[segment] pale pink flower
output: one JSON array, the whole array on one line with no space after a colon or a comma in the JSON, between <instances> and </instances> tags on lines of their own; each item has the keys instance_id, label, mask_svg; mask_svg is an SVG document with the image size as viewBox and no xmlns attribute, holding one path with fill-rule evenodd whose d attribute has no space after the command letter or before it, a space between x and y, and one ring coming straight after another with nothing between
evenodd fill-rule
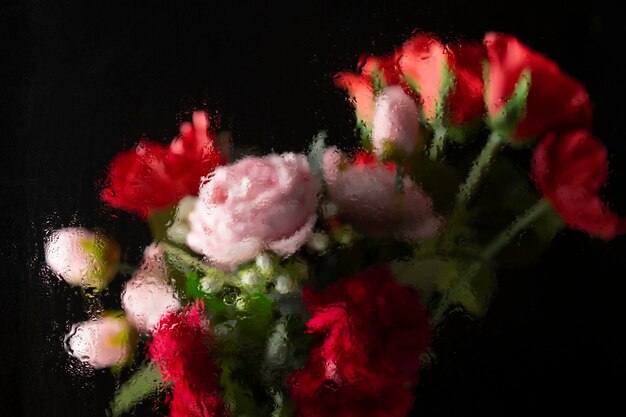
<instances>
[{"instance_id":1,"label":"pale pink flower","mask_svg":"<svg viewBox=\"0 0 626 417\"><path fill-rule=\"evenodd\" d=\"M189 216L190 232L187 236L187 243L193 250L204 255L213 263L224 268L231 268L236 265L253 259L264 250L270 250L282 256L289 256L304 244L311 233L317 217L316 212L318 196L321 186L319 179L311 173L305 155L286 153L281 155L273 154L263 157L248 157L228 166L218 167L201 187L198 201Z\"/></svg>"},{"instance_id":2,"label":"pale pink flower","mask_svg":"<svg viewBox=\"0 0 626 417\"><path fill-rule=\"evenodd\" d=\"M391 148L394 148L410 155L415 149L418 143L420 126L418 115L418 108L414 99L404 92L401 86L397 85L393 85L385 88L376 98L375 107L372 125L372 141L374 152L377 156L381 156Z\"/></svg>"},{"instance_id":3,"label":"pale pink flower","mask_svg":"<svg viewBox=\"0 0 626 417\"><path fill-rule=\"evenodd\" d=\"M358 230L377 237L394 237L401 240L418 241L433 235L439 230L443 220L433 213L432 200L407 176L403 177L400 189L396 184L396 172L395 168L375 162L353 165L335 147L326 150L323 160L323 169L329 195L338 208L340 216Z\"/></svg>"},{"instance_id":4,"label":"pale pink flower","mask_svg":"<svg viewBox=\"0 0 626 417\"><path fill-rule=\"evenodd\" d=\"M89 364L95 368L103 368L121 364L128 358L132 351L131 339L132 331L128 323L124 318L107 316L101 318L89 320L81 323L75 324L65 338L66 348L69 354Z\"/></svg>"},{"instance_id":5,"label":"pale pink flower","mask_svg":"<svg viewBox=\"0 0 626 417\"><path fill-rule=\"evenodd\" d=\"M134 277L126 283L122 295L122 304L129 322L138 330L144 332L152 331L157 325L163 316L180 309L180 303L174 289L168 283L167 267L164 261L162 252L158 246L154 244L148 247L144 253L144 260L140 270L136 273Z\"/></svg>"},{"instance_id":6,"label":"pale pink flower","mask_svg":"<svg viewBox=\"0 0 626 417\"><path fill-rule=\"evenodd\" d=\"M71 284L100 289L105 288L116 275L121 250L117 244L101 234L81 228L69 227L57 230L48 238L45 244L45 260L50 269L60 277Z\"/></svg>"}]
</instances>

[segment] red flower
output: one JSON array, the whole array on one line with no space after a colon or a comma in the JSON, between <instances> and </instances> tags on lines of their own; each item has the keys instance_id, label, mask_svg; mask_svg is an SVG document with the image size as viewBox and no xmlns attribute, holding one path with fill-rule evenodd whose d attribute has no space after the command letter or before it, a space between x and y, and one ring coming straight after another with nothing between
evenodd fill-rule
<instances>
[{"instance_id":1,"label":"red flower","mask_svg":"<svg viewBox=\"0 0 626 417\"><path fill-rule=\"evenodd\" d=\"M203 112L194 112L193 123L183 123L180 128L180 135L172 141L169 146L154 142L142 141L136 148L117 155L111 163L106 187L102 193L102 199L111 206L139 214L142 218L147 218L153 211L176 203L186 195L197 195L202 177L210 174L217 165L225 162L214 143L214 133L208 131L209 123L208 115Z\"/></svg>"},{"instance_id":2,"label":"red flower","mask_svg":"<svg viewBox=\"0 0 626 417\"><path fill-rule=\"evenodd\" d=\"M396 54L402 77L420 96L423 116L430 123L441 121L445 115L453 125L458 125L479 117L483 112L483 86L481 62L484 58L484 50L480 45L457 43L447 46L438 40L435 36L427 34L420 34L407 41Z\"/></svg>"},{"instance_id":3,"label":"red flower","mask_svg":"<svg viewBox=\"0 0 626 417\"><path fill-rule=\"evenodd\" d=\"M540 54L530 49L511 36L497 33L488 33L484 39L489 61L486 92L486 101L489 117L493 119L498 116L513 94L516 85L525 71L530 73L530 87L527 98L525 113L516 126L506 126L513 130L512 139L522 140L543 135L553 130L590 129L592 117L589 97L583 85L560 70L557 64Z\"/></svg>"},{"instance_id":4,"label":"red flower","mask_svg":"<svg viewBox=\"0 0 626 417\"><path fill-rule=\"evenodd\" d=\"M374 106L375 88L377 81L387 86L399 84L399 78L395 66L394 57L385 57L381 58L370 56L362 56L358 65L359 73L344 72L338 73L335 77L335 82L336 86L347 90L354 103L358 120L364 123L370 130L374 113Z\"/></svg>"},{"instance_id":5,"label":"red flower","mask_svg":"<svg viewBox=\"0 0 626 417\"><path fill-rule=\"evenodd\" d=\"M564 221L572 227L586 232L593 236L608 240L612 238L618 233L626 232L626 219L610 211L599 195L601 187L605 183L608 173L607 149L588 132L583 130L579 130L559 135L552 133L543 139L534 150L532 173L535 183L561 215Z\"/></svg>"},{"instance_id":6,"label":"red flower","mask_svg":"<svg viewBox=\"0 0 626 417\"><path fill-rule=\"evenodd\" d=\"M420 366L419 356L426 351L429 344L430 336L426 313L420 304L419 294L413 289L400 286L386 268L375 268L357 275L343 279L318 293L304 289L304 299L313 315L307 324L308 331L325 335L321 345L312 350L308 363L303 369L296 371L290 379L291 394L302 417L336 416L345 417L386 417L405 416L414 402L409 385L417 383Z\"/></svg>"},{"instance_id":7,"label":"red flower","mask_svg":"<svg viewBox=\"0 0 626 417\"><path fill-rule=\"evenodd\" d=\"M170 417L205 417L220 416L224 414L222 400L218 397L219 387L219 370L212 360L209 349L206 343L210 342L211 336L203 311L203 304L199 302L178 312L169 314L162 319L153 335L153 339L148 348L148 357L159 366L164 380L172 383L170 407Z\"/></svg>"}]
</instances>

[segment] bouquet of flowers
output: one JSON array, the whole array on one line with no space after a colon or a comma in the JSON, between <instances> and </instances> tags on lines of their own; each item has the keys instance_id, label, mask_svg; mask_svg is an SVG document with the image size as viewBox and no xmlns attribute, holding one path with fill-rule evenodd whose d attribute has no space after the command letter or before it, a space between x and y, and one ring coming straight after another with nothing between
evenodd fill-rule
<instances>
[{"instance_id":1,"label":"bouquet of flowers","mask_svg":"<svg viewBox=\"0 0 626 417\"><path fill-rule=\"evenodd\" d=\"M49 234L44 253L49 269L70 284L82 288L93 318L73 325L65 337L65 350L89 367L111 369L121 380L107 413L119 417L147 397L160 393L172 417L245 416L368 416L403 417L411 411L421 368L437 361L431 344L452 310L480 320L496 291L496 269L534 261L559 230L567 226L606 241L626 230L626 219L609 210L600 193L608 174L607 149L591 134L592 110L586 89L549 59L507 34L488 33L482 42L443 42L433 34L417 33L387 57L363 56L354 72L341 72L334 78L337 86L344 89L356 111L355 148L345 151L326 145L327 133L319 132L306 154L291 153L236 157L228 135L217 133L218 118L200 110L180 126L180 133L169 145L144 140L112 161L101 194L106 205L134 213L149 223L153 237L138 268L125 263L120 246L102 231L69 226ZM119 305L111 309L101 303L110 281L126 277Z\"/></svg>"}]
</instances>

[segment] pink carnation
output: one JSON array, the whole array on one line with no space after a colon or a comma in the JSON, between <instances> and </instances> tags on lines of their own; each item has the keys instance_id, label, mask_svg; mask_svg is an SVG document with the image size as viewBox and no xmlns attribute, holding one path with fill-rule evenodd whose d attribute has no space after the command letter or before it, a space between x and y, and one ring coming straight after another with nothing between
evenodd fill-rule
<instances>
[{"instance_id":1,"label":"pink carnation","mask_svg":"<svg viewBox=\"0 0 626 417\"><path fill-rule=\"evenodd\" d=\"M291 255L303 245L311 233L317 217L316 212L318 196L321 187L319 179L311 173L305 156L291 153L279 155L274 154L264 157L247 157L232 165L217 168L214 173L201 187L198 201L189 216L190 232L187 237L187 243L194 251L204 254L211 262L226 268L251 260L263 250L271 250L283 256Z\"/></svg>"},{"instance_id":2,"label":"pink carnation","mask_svg":"<svg viewBox=\"0 0 626 417\"><path fill-rule=\"evenodd\" d=\"M407 175L403 178L401 192L396 185L396 167L392 164L380 164L373 159L368 162L351 164L337 148L331 147L324 153L323 168L328 191L332 200L338 207L342 217L356 228L368 234L379 237L393 236L401 240L416 241L432 236L439 230L442 220L433 213L432 200Z\"/></svg>"},{"instance_id":3,"label":"pink carnation","mask_svg":"<svg viewBox=\"0 0 626 417\"><path fill-rule=\"evenodd\" d=\"M132 351L132 347L130 337L132 331L127 321L123 318L106 316L101 318L94 319L73 325L72 328L65 338L66 348L69 353L80 360L89 364L95 368L103 368L121 364L128 358Z\"/></svg>"}]
</instances>

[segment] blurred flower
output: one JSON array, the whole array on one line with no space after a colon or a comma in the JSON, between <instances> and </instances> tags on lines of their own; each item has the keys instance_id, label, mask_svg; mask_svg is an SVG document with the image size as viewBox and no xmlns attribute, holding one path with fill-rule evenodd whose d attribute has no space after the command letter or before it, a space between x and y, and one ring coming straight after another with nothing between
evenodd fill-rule
<instances>
[{"instance_id":1,"label":"blurred flower","mask_svg":"<svg viewBox=\"0 0 626 417\"><path fill-rule=\"evenodd\" d=\"M375 108L372 125L372 141L374 153L380 157L388 153L388 150L396 149L406 154L411 154L415 149L417 145L419 137L419 124L418 109L414 99L404 92L402 88L398 85L388 87L384 88L375 101Z\"/></svg>"},{"instance_id":2,"label":"blurred flower","mask_svg":"<svg viewBox=\"0 0 626 417\"><path fill-rule=\"evenodd\" d=\"M338 73L335 78L335 84L339 87L347 90L353 102L356 112L357 120L363 123L368 129L372 129L372 122L374 117L375 107L374 103L375 89L398 84L399 80L395 66L394 57L389 57L379 58L370 56L368 57L362 57L358 66L358 73L344 72Z\"/></svg>"},{"instance_id":3,"label":"blurred flower","mask_svg":"<svg viewBox=\"0 0 626 417\"><path fill-rule=\"evenodd\" d=\"M112 281L116 274L120 257L120 249L118 245L104 235L81 228L70 227L57 230L49 237L45 244L45 256L46 262L50 269L70 284L90 288L103 289Z\"/></svg>"},{"instance_id":4,"label":"blurred flower","mask_svg":"<svg viewBox=\"0 0 626 417\"><path fill-rule=\"evenodd\" d=\"M105 317L90 320L73 325L70 331L66 336L65 340L67 352L84 362L88 363L96 369L120 365L126 361L132 352L132 330L125 318L110 316Z\"/></svg>"},{"instance_id":5,"label":"blurred flower","mask_svg":"<svg viewBox=\"0 0 626 417\"><path fill-rule=\"evenodd\" d=\"M142 141L136 148L117 155L111 163L106 187L102 193L102 199L113 207L136 213L146 219L154 210L161 209L176 203L185 195L197 195L202 177L210 174L216 166L225 161L214 142L214 133L209 131L209 119L206 113L197 111L193 115L193 123L183 123L180 128L180 135L173 140L169 146L154 142Z\"/></svg>"},{"instance_id":6,"label":"blurred flower","mask_svg":"<svg viewBox=\"0 0 626 417\"><path fill-rule=\"evenodd\" d=\"M549 134L535 147L532 164L532 176L538 188L549 200L569 226L586 232L593 236L608 240L613 238L616 234L626 232L626 219L612 212L600 197L600 190L606 181L608 173L607 149L587 131L579 130L562 134Z\"/></svg>"},{"instance_id":7,"label":"blurred flower","mask_svg":"<svg viewBox=\"0 0 626 417\"><path fill-rule=\"evenodd\" d=\"M382 164L367 156L358 155L352 165L334 146L326 150L323 163L324 173L328 191L332 200L340 209L340 216L359 230L378 237L386 237L393 236L401 240L416 241L432 236L439 230L442 220L433 213L432 200L407 176L403 177L401 191L396 185L396 169L394 164Z\"/></svg>"},{"instance_id":8,"label":"blurred flower","mask_svg":"<svg viewBox=\"0 0 626 417\"><path fill-rule=\"evenodd\" d=\"M171 226L169 226L166 233L168 238L174 242L181 244L185 244L187 235L189 233L190 229L188 222L188 215L194 207L198 197L192 196L185 196L180 201L176 207L174 217Z\"/></svg>"},{"instance_id":9,"label":"blurred flower","mask_svg":"<svg viewBox=\"0 0 626 417\"><path fill-rule=\"evenodd\" d=\"M446 119L454 125L458 125L477 118L482 114L484 109L482 71L481 62L484 57L484 49L479 45L458 42L450 45L445 45L435 36L428 34L420 34L408 40L396 53L396 58L402 79L410 85L420 97L422 112L425 120L430 124L438 124Z\"/></svg>"},{"instance_id":10,"label":"blurred flower","mask_svg":"<svg viewBox=\"0 0 626 417\"><path fill-rule=\"evenodd\" d=\"M232 165L217 168L212 176L202 185L198 202L189 216L191 230L187 238L188 245L195 251L203 254L218 266L228 268L253 259L264 250L270 250L282 256L292 255L308 239L317 218L316 212L318 196L321 186L319 179L310 172L306 156L290 153L279 155L274 154L264 157L247 157Z\"/></svg>"},{"instance_id":11,"label":"blurred flower","mask_svg":"<svg viewBox=\"0 0 626 417\"><path fill-rule=\"evenodd\" d=\"M153 338L148 347L148 357L159 366L164 380L172 384L171 388L170 417L207 417L223 415L223 404L218 395L219 387L220 372L212 359L209 347L212 341L210 324L204 315L202 302L198 302L174 313L169 314L163 318L153 333Z\"/></svg>"},{"instance_id":12,"label":"blurred flower","mask_svg":"<svg viewBox=\"0 0 626 417\"><path fill-rule=\"evenodd\" d=\"M126 283L122 295L122 304L129 322L136 328L143 332L152 331L164 315L179 309L180 304L174 290L167 281L168 276L165 262L158 246L152 244L148 249L141 268L132 279Z\"/></svg>"},{"instance_id":13,"label":"blurred flower","mask_svg":"<svg viewBox=\"0 0 626 417\"><path fill-rule=\"evenodd\" d=\"M308 332L319 334L322 338L320 345L314 347L304 368L295 372L289 379L291 394L298 408L299 415L306 417L339 416L355 416L398 417L405 416L412 406L413 396L409 386L419 381L420 357L428 348L430 341L430 329L425 311L420 303L420 297L416 290L400 286L386 268L378 267L341 280L318 293L304 288L302 297L313 315L307 324Z\"/></svg>"},{"instance_id":14,"label":"blurred flower","mask_svg":"<svg viewBox=\"0 0 626 417\"><path fill-rule=\"evenodd\" d=\"M588 95L583 85L579 82L561 71L557 64L540 54L526 47L513 36L493 32L486 34L484 41L489 61L486 76L486 101L488 116L492 119L503 118L503 128L511 130L513 140L523 140L542 135L555 130L571 130L579 128L590 129L592 120L591 107ZM511 114L514 114L516 109L507 109L507 104L511 98L520 79L525 76L529 77L530 85L527 98L522 105L523 114L519 120L511 120Z\"/></svg>"}]
</instances>

